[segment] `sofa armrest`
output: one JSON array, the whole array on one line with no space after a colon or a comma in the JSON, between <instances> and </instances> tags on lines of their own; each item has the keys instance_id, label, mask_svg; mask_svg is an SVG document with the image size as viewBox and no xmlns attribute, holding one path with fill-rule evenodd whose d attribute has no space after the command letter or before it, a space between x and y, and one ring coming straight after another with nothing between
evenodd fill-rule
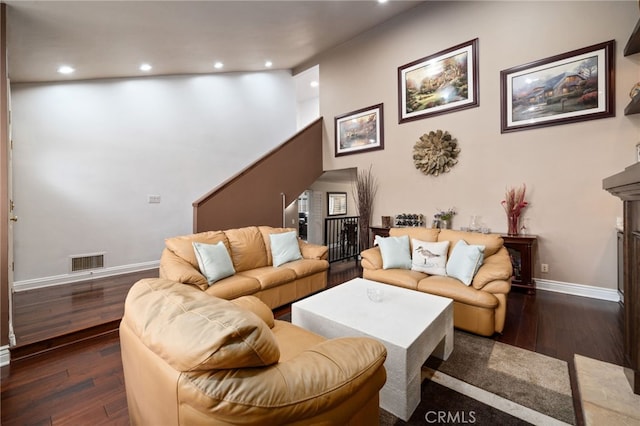
<instances>
[{"instance_id":1,"label":"sofa armrest","mask_svg":"<svg viewBox=\"0 0 640 426\"><path fill-rule=\"evenodd\" d=\"M484 288L489 283L493 281L509 281L512 275L512 265L508 251L505 247L501 247L495 254L486 258L473 279L472 284L473 287L479 290Z\"/></svg>"},{"instance_id":2,"label":"sofa armrest","mask_svg":"<svg viewBox=\"0 0 640 426\"><path fill-rule=\"evenodd\" d=\"M361 264L364 269L370 269L374 270L383 268L383 262L381 253L380 248L377 246L365 250L361 252Z\"/></svg>"},{"instance_id":3,"label":"sofa armrest","mask_svg":"<svg viewBox=\"0 0 640 426\"><path fill-rule=\"evenodd\" d=\"M181 375L179 386L180 402L188 404L197 410L213 413L219 418L232 417L240 412L245 417L259 418L262 424L287 424L295 420L312 417L340 405L361 389L368 386L372 386L372 393L377 393L384 383L385 377L383 364L386 358L386 349L380 342L369 338L339 338L325 341L306 350L286 361L258 369L252 369L249 375L246 369L191 372Z\"/></svg>"},{"instance_id":4,"label":"sofa armrest","mask_svg":"<svg viewBox=\"0 0 640 426\"><path fill-rule=\"evenodd\" d=\"M194 285L204 291L209 287L207 280L201 273L188 262L178 256L167 248L165 248L162 253L160 262L159 273L159 277L162 278L181 283L190 284Z\"/></svg>"},{"instance_id":5,"label":"sofa armrest","mask_svg":"<svg viewBox=\"0 0 640 426\"><path fill-rule=\"evenodd\" d=\"M328 260L328 247L326 246L309 243L299 239L299 245L302 256L306 259Z\"/></svg>"},{"instance_id":6,"label":"sofa armrest","mask_svg":"<svg viewBox=\"0 0 640 426\"><path fill-rule=\"evenodd\" d=\"M274 316L272 310L263 302L258 298L254 296L249 295L236 298L230 301L235 305L252 312L264 321L270 328L274 328Z\"/></svg>"}]
</instances>

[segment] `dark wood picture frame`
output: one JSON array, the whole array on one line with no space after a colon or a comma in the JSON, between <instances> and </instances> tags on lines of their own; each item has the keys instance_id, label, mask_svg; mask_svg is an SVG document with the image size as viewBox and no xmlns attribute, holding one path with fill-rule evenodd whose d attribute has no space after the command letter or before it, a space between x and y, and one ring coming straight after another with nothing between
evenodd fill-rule
<instances>
[{"instance_id":1,"label":"dark wood picture frame","mask_svg":"<svg viewBox=\"0 0 640 426\"><path fill-rule=\"evenodd\" d=\"M384 149L384 127L383 104L381 103L344 114L335 117L335 157L340 156Z\"/></svg>"},{"instance_id":2,"label":"dark wood picture frame","mask_svg":"<svg viewBox=\"0 0 640 426\"><path fill-rule=\"evenodd\" d=\"M561 54L504 70L500 72L501 84L501 129L502 133L610 117L615 116L615 80L614 69L615 39L606 42Z\"/></svg>"},{"instance_id":3,"label":"dark wood picture frame","mask_svg":"<svg viewBox=\"0 0 640 426\"><path fill-rule=\"evenodd\" d=\"M327 216L339 216L347 214L347 192L327 192Z\"/></svg>"},{"instance_id":4,"label":"dark wood picture frame","mask_svg":"<svg viewBox=\"0 0 640 426\"><path fill-rule=\"evenodd\" d=\"M398 67L398 122L402 123L479 106L479 89L478 38L477 38Z\"/></svg>"}]
</instances>

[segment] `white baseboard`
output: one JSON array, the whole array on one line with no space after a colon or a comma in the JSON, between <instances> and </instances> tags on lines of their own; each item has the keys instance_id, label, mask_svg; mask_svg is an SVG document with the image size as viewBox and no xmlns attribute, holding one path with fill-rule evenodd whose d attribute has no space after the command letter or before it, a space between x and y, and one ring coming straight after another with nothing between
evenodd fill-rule
<instances>
[{"instance_id":1,"label":"white baseboard","mask_svg":"<svg viewBox=\"0 0 640 426\"><path fill-rule=\"evenodd\" d=\"M0 367L2 367L10 364L10 354L9 347L10 346L7 345L0 347Z\"/></svg>"},{"instance_id":2,"label":"white baseboard","mask_svg":"<svg viewBox=\"0 0 640 426\"><path fill-rule=\"evenodd\" d=\"M536 285L536 289L549 291L585 297L609 301L620 302L620 295L617 289L610 289L585 285L540 279L535 278Z\"/></svg>"},{"instance_id":3,"label":"white baseboard","mask_svg":"<svg viewBox=\"0 0 640 426\"><path fill-rule=\"evenodd\" d=\"M93 279L100 278L141 271L158 268L159 266L159 261L151 261L142 263L105 268L89 271L33 279L18 281L14 281L13 286L14 292L18 292L28 290L65 284Z\"/></svg>"}]
</instances>

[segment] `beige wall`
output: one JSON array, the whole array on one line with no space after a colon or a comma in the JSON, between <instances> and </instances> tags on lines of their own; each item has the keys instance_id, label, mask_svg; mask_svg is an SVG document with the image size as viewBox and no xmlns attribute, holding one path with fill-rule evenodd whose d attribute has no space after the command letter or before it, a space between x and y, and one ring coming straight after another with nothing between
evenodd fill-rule
<instances>
[{"instance_id":1,"label":"beige wall","mask_svg":"<svg viewBox=\"0 0 640 426\"><path fill-rule=\"evenodd\" d=\"M640 80L639 57L623 57L622 50L640 15L637 1L614 2L428 2L317 58L321 72L320 114L325 118L324 151L324 170L372 166L380 184L373 217L409 212L423 213L430 219L436 210L455 206L460 213L453 220L454 227L467 226L470 215L482 215L484 222L495 232L506 232L506 219L500 203L506 187L527 183L530 206L524 211L533 233L539 235L539 253L535 275L546 280L616 289L616 218L622 215L622 203L602 189L602 179L623 169L635 160L635 144L640 143L640 115L624 116L623 111L629 100L628 93L633 84ZM612 39L616 40L616 117L504 134L500 134L500 71L516 66ZM477 37L479 41L480 78L480 107L398 125L397 67ZM384 104L385 150L334 158L334 116L381 102ZM450 173L436 177L424 175L413 167L412 148L420 135L436 129L448 130L458 140L461 151L458 164ZM542 275L539 269L540 262L549 264L550 272Z\"/></svg>"}]
</instances>

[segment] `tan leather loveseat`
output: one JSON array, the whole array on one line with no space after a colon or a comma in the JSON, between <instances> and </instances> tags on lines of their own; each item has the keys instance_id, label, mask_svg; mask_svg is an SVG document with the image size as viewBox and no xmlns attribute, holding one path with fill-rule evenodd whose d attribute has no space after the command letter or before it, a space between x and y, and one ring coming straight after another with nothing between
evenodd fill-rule
<instances>
[{"instance_id":1,"label":"tan leather loveseat","mask_svg":"<svg viewBox=\"0 0 640 426\"><path fill-rule=\"evenodd\" d=\"M221 231L210 231L166 239L160 262L160 277L174 281L193 285L210 294L227 300L246 295L255 295L272 309L286 304L323 289L327 287L328 247L310 244L298 239L298 243L302 258L274 268L269 235L295 231L288 228L274 228L267 226L253 226ZM235 275L220 280L210 285L200 270L192 242L214 245L221 241L226 248L235 269Z\"/></svg>"},{"instance_id":2,"label":"tan leather loveseat","mask_svg":"<svg viewBox=\"0 0 640 426\"><path fill-rule=\"evenodd\" d=\"M379 341L367 338L345 338L329 340L284 321L275 320L271 310L257 298L248 296L229 301L212 296L190 286L157 278L142 280L133 285L126 298L124 315L120 327L121 351L130 421L132 425L286 425L375 425L379 419L379 392L386 380L384 365L387 350Z\"/></svg>"},{"instance_id":3,"label":"tan leather loveseat","mask_svg":"<svg viewBox=\"0 0 640 426\"><path fill-rule=\"evenodd\" d=\"M483 263L468 286L457 279L447 276L432 275L409 269L383 269L383 260L378 246L362 251L363 278L450 298L454 300L454 326L460 329L486 336L502 332L505 321L507 296L511 287L512 266L509 254L500 235L458 231L407 227L409 228L390 228L390 236L408 235L410 239L432 242L449 241L449 256L458 241L463 240L469 244L485 246Z\"/></svg>"}]
</instances>

